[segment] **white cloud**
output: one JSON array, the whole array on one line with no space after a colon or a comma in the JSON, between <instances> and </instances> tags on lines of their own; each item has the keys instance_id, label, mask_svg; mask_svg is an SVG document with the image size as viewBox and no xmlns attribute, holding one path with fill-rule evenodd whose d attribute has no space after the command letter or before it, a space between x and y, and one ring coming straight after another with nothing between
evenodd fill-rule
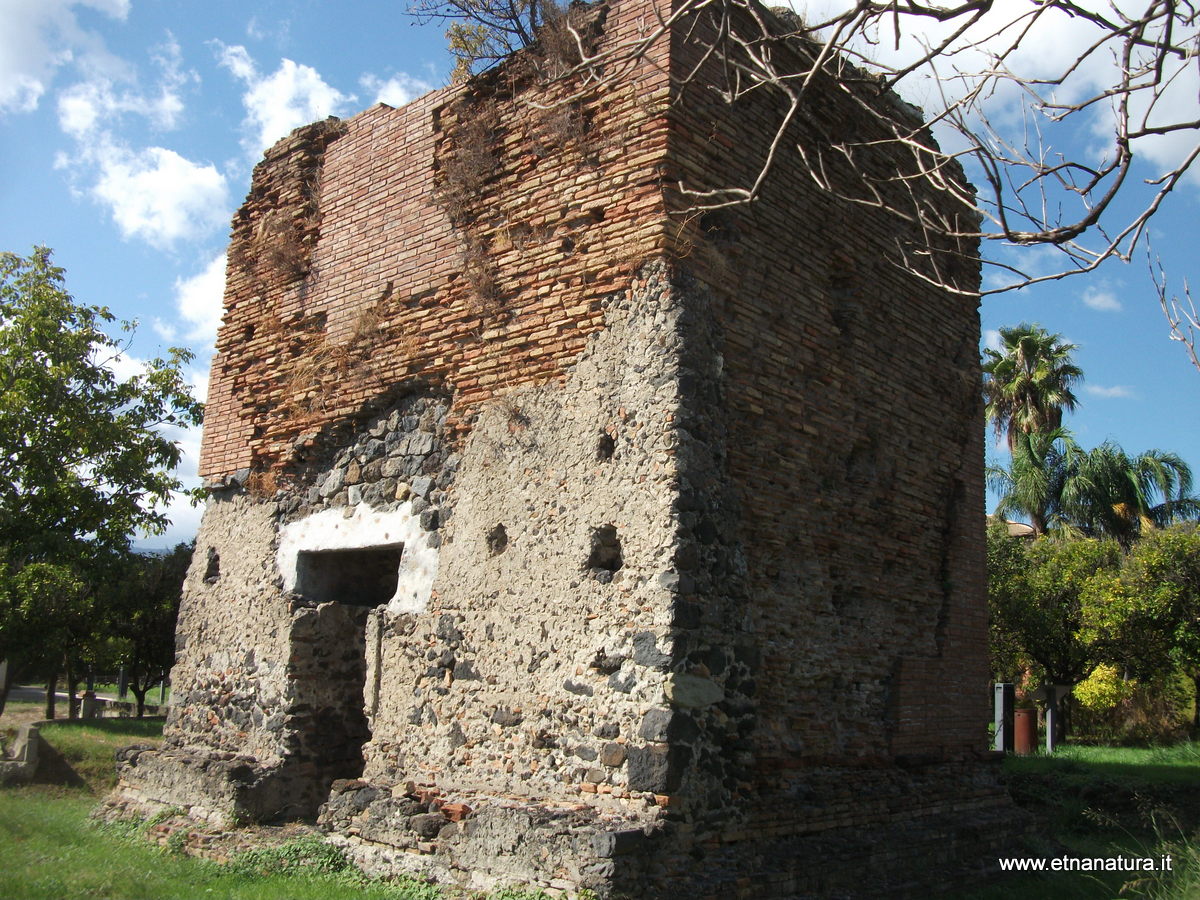
<instances>
[{"instance_id":1,"label":"white cloud","mask_svg":"<svg viewBox=\"0 0 1200 900\"><path fill-rule=\"evenodd\" d=\"M201 402L206 402L210 383L210 369L206 366L203 368L190 370L188 374L188 379L192 389L192 394L194 398Z\"/></svg>"},{"instance_id":2,"label":"white cloud","mask_svg":"<svg viewBox=\"0 0 1200 900\"><path fill-rule=\"evenodd\" d=\"M1187 60L1168 59L1165 63L1164 89L1151 105L1149 93L1139 93L1130 100L1135 130L1145 125L1156 127L1195 120L1197 97L1200 93L1200 72L1194 56ZM1193 127L1167 133L1150 135L1138 138L1134 142L1134 149L1165 172L1177 167L1196 147L1196 132ZM1200 186L1200 165L1193 164L1186 177L1191 184Z\"/></svg>"},{"instance_id":3,"label":"white cloud","mask_svg":"<svg viewBox=\"0 0 1200 900\"><path fill-rule=\"evenodd\" d=\"M983 344L984 348L999 351L1001 347L1001 336L999 330L993 329L988 329L983 331Z\"/></svg>"},{"instance_id":4,"label":"white cloud","mask_svg":"<svg viewBox=\"0 0 1200 900\"><path fill-rule=\"evenodd\" d=\"M218 59L219 63L229 69L232 74L241 80L249 82L256 80L258 76L256 67L245 47L240 45L227 46L219 42L215 42L219 50Z\"/></svg>"},{"instance_id":5,"label":"white cloud","mask_svg":"<svg viewBox=\"0 0 1200 900\"><path fill-rule=\"evenodd\" d=\"M253 40L263 40L269 36L269 32L264 28L258 20L257 16L252 16L248 22L245 29L247 37Z\"/></svg>"},{"instance_id":6,"label":"white cloud","mask_svg":"<svg viewBox=\"0 0 1200 900\"><path fill-rule=\"evenodd\" d=\"M287 46L290 42L291 19L278 19L279 9L273 9L270 21L265 24L259 20L257 16L252 16L246 25L245 32L247 37L255 41L265 41L270 39L272 44L278 47Z\"/></svg>"},{"instance_id":7,"label":"white cloud","mask_svg":"<svg viewBox=\"0 0 1200 900\"><path fill-rule=\"evenodd\" d=\"M95 70L113 68L114 59L107 52L98 36L80 28L73 9L86 6L120 21L127 16L130 6L128 0L3 0L0 11L4 26L0 31L0 114L8 112L28 112L34 110L48 89L57 69L70 62Z\"/></svg>"},{"instance_id":8,"label":"white cloud","mask_svg":"<svg viewBox=\"0 0 1200 900\"><path fill-rule=\"evenodd\" d=\"M112 372L119 382L125 382L136 377L140 377L146 373L146 361L131 355L124 350L114 350L110 355L101 357L93 354L93 360Z\"/></svg>"},{"instance_id":9,"label":"white cloud","mask_svg":"<svg viewBox=\"0 0 1200 900\"><path fill-rule=\"evenodd\" d=\"M56 155L55 166L68 171L74 181L91 182L87 188L75 192L89 195L107 209L124 237L140 239L159 249L170 249L180 240L201 239L228 223L228 180L210 163L194 162L169 149L157 146L136 150L116 140L106 132L100 131L88 135L74 156L63 153Z\"/></svg>"},{"instance_id":10,"label":"white cloud","mask_svg":"<svg viewBox=\"0 0 1200 900\"><path fill-rule=\"evenodd\" d=\"M1084 391L1089 394L1101 398L1111 399L1118 398L1133 398L1136 396L1134 391L1130 388L1125 386L1117 386L1107 387L1096 385L1084 385Z\"/></svg>"},{"instance_id":11,"label":"white cloud","mask_svg":"<svg viewBox=\"0 0 1200 900\"><path fill-rule=\"evenodd\" d=\"M108 207L123 236L139 238L158 248L171 248L178 240L200 238L224 224L227 218L228 191L225 177L211 164L196 163L171 150L157 146L135 151L106 139L88 150L75 162L94 165L99 171L98 179L91 189L92 196Z\"/></svg>"},{"instance_id":12,"label":"white cloud","mask_svg":"<svg viewBox=\"0 0 1200 900\"><path fill-rule=\"evenodd\" d=\"M256 154L266 149L299 126L340 113L355 99L353 95L346 95L326 83L314 68L284 58L274 73L262 75L244 46L228 46L214 41L218 49L219 62L247 86L242 99L247 112L246 124L254 133L251 150Z\"/></svg>"},{"instance_id":13,"label":"white cloud","mask_svg":"<svg viewBox=\"0 0 1200 900\"><path fill-rule=\"evenodd\" d=\"M1084 292L1081 297L1083 303L1090 308L1098 311L1111 312L1118 312L1122 310L1122 305L1116 294L1112 290L1089 287Z\"/></svg>"},{"instance_id":14,"label":"white cloud","mask_svg":"<svg viewBox=\"0 0 1200 900\"><path fill-rule=\"evenodd\" d=\"M365 90L374 96L373 103L383 103L395 107L399 107L432 90L434 86L427 82L404 73L400 73L385 80L371 74L362 75L359 82Z\"/></svg>"},{"instance_id":15,"label":"white cloud","mask_svg":"<svg viewBox=\"0 0 1200 900\"><path fill-rule=\"evenodd\" d=\"M204 351L211 351L222 316L226 266L226 256L222 253L213 258L201 272L187 279L175 279L175 302L179 315L191 328L186 334L188 341L204 343Z\"/></svg>"},{"instance_id":16,"label":"white cloud","mask_svg":"<svg viewBox=\"0 0 1200 900\"><path fill-rule=\"evenodd\" d=\"M166 514L170 522L165 532L160 535L139 534L135 541L138 546L157 549L165 549L194 538L198 530L203 510L203 506L193 506L190 499L176 493L168 503L156 505L155 510ZM198 467L202 427L183 428L176 425L162 429L164 435L176 443L181 450L181 460L174 473L180 480L184 489L192 489L200 486L201 480L198 476Z\"/></svg>"},{"instance_id":17,"label":"white cloud","mask_svg":"<svg viewBox=\"0 0 1200 900\"><path fill-rule=\"evenodd\" d=\"M96 132L107 127L127 113L144 117L157 129L168 130L177 126L185 108L179 91L189 80L199 80L194 72L183 72L180 46L168 32L166 42L152 51L152 58L161 71L156 91L147 94L133 88L119 88L115 78L103 73L95 74L63 90L58 97L58 116L61 129L78 140L88 140Z\"/></svg>"},{"instance_id":18,"label":"white cloud","mask_svg":"<svg viewBox=\"0 0 1200 900\"><path fill-rule=\"evenodd\" d=\"M204 510L203 504L194 506L188 498L176 495L170 503L159 508L168 518L170 522L163 534L151 536L143 534L133 541L136 547L152 550L168 550L180 543L190 542L196 537ZM181 447L184 460L181 464L181 470L185 464L194 469L195 464L187 461L191 459L198 459L198 455L193 458L190 447L184 443ZM200 486L200 478L181 478L184 489L191 489Z\"/></svg>"},{"instance_id":19,"label":"white cloud","mask_svg":"<svg viewBox=\"0 0 1200 900\"><path fill-rule=\"evenodd\" d=\"M159 70L158 82L150 92L139 89L131 75L115 67L85 71L85 78L60 92L57 107L60 128L77 142L75 153L56 153L55 167L67 170L75 184L87 184L87 189L72 188L89 195L108 209L124 237L137 237L159 248L169 248L182 239L201 238L227 222L227 179L211 164L194 162L161 145L137 149L115 136L124 117L133 115L148 120L153 127L164 130L178 126L184 107L180 92L187 82L198 79L194 72L183 70L180 46L168 32L165 41L150 53Z\"/></svg>"}]
</instances>

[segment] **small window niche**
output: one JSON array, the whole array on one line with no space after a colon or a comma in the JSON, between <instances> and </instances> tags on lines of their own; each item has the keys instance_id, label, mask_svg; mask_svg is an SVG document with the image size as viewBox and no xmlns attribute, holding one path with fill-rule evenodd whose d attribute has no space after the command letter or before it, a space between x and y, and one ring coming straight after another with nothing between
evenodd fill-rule
<instances>
[{"instance_id":1,"label":"small window niche","mask_svg":"<svg viewBox=\"0 0 1200 900\"><path fill-rule=\"evenodd\" d=\"M606 432L601 432L598 442L596 454L597 461L602 462L608 462L613 458L615 451L616 445L614 437Z\"/></svg>"},{"instance_id":2,"label":"small window niche","mask_svg":"<svg viewBox=\"0 0 1200 900\"><path fill-rule=\"evenodd\" d=\"M314 604L333 602L362 607L377 607L390 601L396 592L403 544L389 544L372 547L346 549L302 551L298 554L296 590L307 601Z\"/></svg>"}]
</instances>

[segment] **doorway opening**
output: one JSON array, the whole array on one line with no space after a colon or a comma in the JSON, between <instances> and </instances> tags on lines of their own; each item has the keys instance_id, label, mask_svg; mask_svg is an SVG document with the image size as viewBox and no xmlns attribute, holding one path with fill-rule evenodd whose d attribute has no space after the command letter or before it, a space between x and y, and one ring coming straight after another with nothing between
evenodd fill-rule
<instances>
[{"instance_id":1,"label":"doorway opening","mask_svg":"<svg viewBox=\"0 0 1200 900\"><path fill-rule=\"evenodd\" d=\"M310 799L311 815L326 798L333 780L360 778L364 769L363 746L372 738L368 711L373 713L379 678L380 627L373 613L395 596L403 547L401 543L362 548L302 551L298 554L296 590L307 603L292 617L290 670L294 698L288 719L293 732L298 789Z\"/></svg>"}]
</instances>

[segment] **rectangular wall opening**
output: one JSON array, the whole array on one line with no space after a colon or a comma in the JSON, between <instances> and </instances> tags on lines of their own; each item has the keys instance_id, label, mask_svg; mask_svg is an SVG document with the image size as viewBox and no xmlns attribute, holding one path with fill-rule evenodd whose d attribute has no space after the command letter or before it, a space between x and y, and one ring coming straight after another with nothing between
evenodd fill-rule
<instances>
[{"instance_id":1,"label":"rectangular wall opening","mask_svg":"<svg viewBox=\"0 0 1200 900\"><path fill-rule=\"evenodd\" d=\"M363 746L371 737L365 693L368 667L366 639L367 623L376 608L386 605L396 591L403 544L390 544L363 548L303 551L298 554L296 590L307 602L294 619L291 633L292 655L290 667L294 701L288 718L294 737L292 761L295 767L291 790L297 801L294 813L307 817L315 814L318 806L327 798L330 785L334 779L359 777L364 769Z\"/></svg>"},{"instance_id":2,"label":"rectangular wall opening","mask_svg":"<svg viewBox=\"0 0 1200 900\"><path fill-rule=\"evenodd\" d=\"M373 607L387 603L395 595L403 544L388 544L370 547L345 549L301 551L298 555L296 589L298 593L311 603L337 602L352 606Z\"/></svg>"}]
</instances>

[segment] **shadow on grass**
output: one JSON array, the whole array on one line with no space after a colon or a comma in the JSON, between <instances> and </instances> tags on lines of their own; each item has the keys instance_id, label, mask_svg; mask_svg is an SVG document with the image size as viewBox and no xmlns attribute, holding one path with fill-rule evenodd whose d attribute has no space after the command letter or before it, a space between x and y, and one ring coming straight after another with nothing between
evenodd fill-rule
<instances>
[{"instance_id":1,"label":"shadow on grass","mask_svg":"<svg viewBox=\"0 0 1200 900\"><path fill-rule=\"evenodd\" d=\"M38 749L37 767L31 783L45 785L60 785L75 788L84 788L88 785L84 779L60 752L43 738Z\"/></svg>"},{"instance_id":2,"label":"shadow on grass","mask_svg":"<svg viewBox=\"0 0 1200 900\"><path fill-rule=\"evenodd\" d=\"M139 719L122 718L79 720L58 720L41 726L41 737L56 749L66 763L82 780L83 786L95 793L103 793L116 785L115 752L131 744L156 744L160 741L164 720L160 717Z\"/></svg>"}]
</instances>

